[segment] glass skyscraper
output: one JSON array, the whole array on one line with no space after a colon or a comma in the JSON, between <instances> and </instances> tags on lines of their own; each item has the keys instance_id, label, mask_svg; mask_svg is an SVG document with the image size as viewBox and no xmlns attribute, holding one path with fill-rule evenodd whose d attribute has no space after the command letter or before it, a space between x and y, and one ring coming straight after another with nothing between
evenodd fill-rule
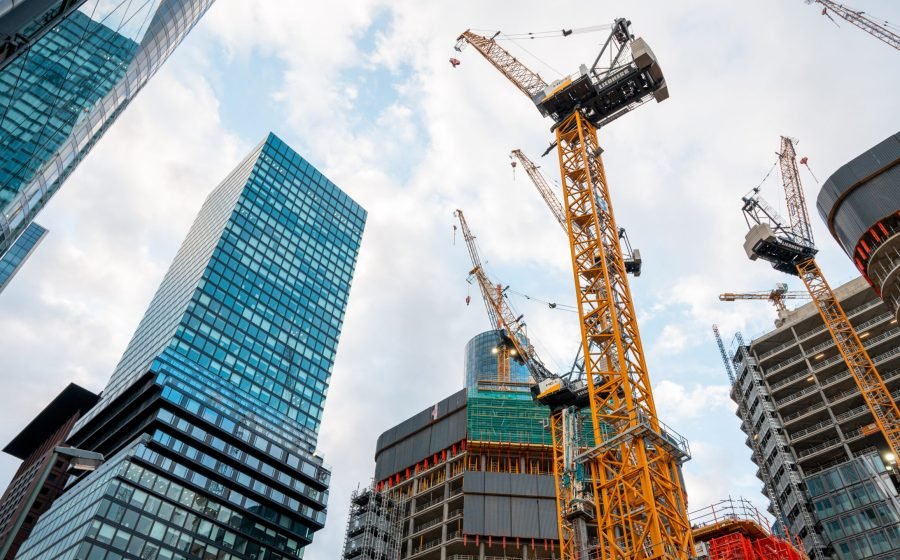
<instances>
[{"instance_id":1,"label":"glass skyscraper","mask_svg":"<svg viewBox=\"0 0 900 560\"><path fill-rule=\"evenodd\" d=\"M0 259L0 292L2 292L27 258L44 237L48 231L33 221L15 241L10 248Z\"/></svg>"},{"instance_id":2,"label":"glass skyscraper","mask_svg":"<svg viewBox=\"0 0 900 560\"><path fill-rule=\"evenodd\" d=\"M116 118L183 39L214 0L86 0L77 10L57 12L68 14L9 60L0 70L0 257L5 253Z\"/></svg>"},{"instance_id":3,"label":"glass skyscraper","mask_svg":"<svg viewBox=\"0 0 900 560\"><path fill-rule=\"evenodd\" d=\"M106 560L128 558L250 558L261 560L301 557L314 532L324 526L330 472L314 448L366 215L362 208L278 138L271 134L208 197L95 408L80 419L69 442L77 448L102 452L108 459L101 468L75 482L40 519L17 559Z\"/></svg>"}]
</instances>

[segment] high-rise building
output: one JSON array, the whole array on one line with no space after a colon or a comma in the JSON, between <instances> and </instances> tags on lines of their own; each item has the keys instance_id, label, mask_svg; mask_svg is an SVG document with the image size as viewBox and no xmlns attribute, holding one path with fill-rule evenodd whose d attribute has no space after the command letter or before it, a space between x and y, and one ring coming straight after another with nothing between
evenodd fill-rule
<instances>
[{"instance_id":1,"label":"high-rise building","mask_svg":"<svg viewBox=\"0 0 900 560\"><path fill-rule=\"evenodd\" d=\"M83 4L85 0L3 0L0 4L0 70L4 67L57 24L64 18Z\"/></svg>"},{"instance_id":2,"label":"high-rise building","mask_svg":"<svg viewBox=\"0 0 900 560\"><path fill-rule=\"evenodd\" d=\"M119 558L302 558L304 547L324 524L330 472L314 448L366 215L365 210L273 134L269 136L209 195L96 406L79 420L69 441L78 448L102 453L107 461L94 473L76 480L40 520L17 557L23 559L70 559Z\"/></svg>"},{"instance_id":3,"label":"high-rise building","mask_svg":"<svg viewBox=\"0 0 900 560\"><path fill-rule=\"evenodd\" d=\"M46 27L0 68L0 257L6 252L103 134L198 21L214 0L162 0L154 2L134 2L123 0L86 0L78 10L71 10L73 1L50 9L51 19L36 19L33 26ZM0 17L0 26L17 11L48 2L31 0Z\"/></svg>"},{"instance_id":4,"label":"high-rise building","mask_svg":"<svg viewBox=\"0 0 900 560\"><path fill-rule=\"evenodd\" d=\"M31 222L17 239L13 242L8 251L0 257L0 293L4 290L29 256L43 239L47 232L47 230L35 222Z\"/></svg>"},{"instance_id":5,"label":"high-rise building","mask_svg":"<svg viewBox=\"0 0 900 560\"><path fill-rule=\"evenodd\" d=\"M900 507L896 460L833 340L812 302L789 313L784 324L746 344L740 336L733 357L737 379L731 393L734 400L743 399L750 416L750 423L742 422L742 430L759 444L764 458L754 457L761 479L771 479L773 496L764 488L764 492L783 514L790 534L801 539L811 558L836 558L840 560L895 559L900 555ZM900 333L895 316L860 277L835 289L835 293L894 398L900 398Z\"/></svg>"},{"instance_id":6,"label":"high-rise building","mask_svg":"<svg viewBox=\"0 0 900 560\"><path fill-rule=\"evenodd\" d=\"M891 136L839 168L823 185L817 198L817 209L832 234L866 279L893 311L896 317L900 319L900 133Z\"/></svg>"}]
</instances>

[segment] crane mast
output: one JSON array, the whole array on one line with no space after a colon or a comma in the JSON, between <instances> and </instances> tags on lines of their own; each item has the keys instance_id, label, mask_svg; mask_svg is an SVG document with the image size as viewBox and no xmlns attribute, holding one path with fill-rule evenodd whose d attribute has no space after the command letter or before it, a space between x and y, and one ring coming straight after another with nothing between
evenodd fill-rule
<instances>
[{"instance_id":1,"label":"crane mast","mask_svg":"<svg viewBox=\"0 0 900 560\"><path fill-rule=\"evenodd\" d=\"M799 276L804 283L839 351L894 455L900 457L900 411L842 307L815 260L816 249L813 243L804 195L795 164L795 152L791 138L783 137L779 159L788 205L790 227L785 226L760 198L757 189L751 195L744 198L744 213L751 227L745 242L745 249L752 261L758 258L769 261L777 270Z\"/></svg>"},{"instance_id":2,"label":"crane mast","mask_svg":"<svg viewBox=\"0 0 900 560\"><path fill-rule=\"evenodd\" d=\"M676 468L689 457L686 441L662 425L658 418L627 278L625 264L597 138L597 126L608 123L652 97L662 102L668 94L660 68L645 41L631 37L626 20L618 19L593 67L549 86L540 100L510 72L502 72L522 91L528 94L542 114L553 118L573 272L582 339L582 349L596 446L579 457L591 472L597 515L598 535L597 556L606 559L688 559L694 552L684 494ZM469 31L460 36L496 67L510 55L490 39L473 40ZM596 67L608 48L611 61L608 69Z\"/></svg>"},{"instance_id":3,"label":"crane mast","mask_svg":"<svg viewBox=\"0 0 900 560\"><path fill-rule=\"evenodd\" d=\"M823 6L822 15L828 15L829 10L848 22L896 49L900 50L900 35L899 35L861 11L854 11L839 3L831 0L807 0L807 3L821 4Z\"/></svg>"}]
</instances>

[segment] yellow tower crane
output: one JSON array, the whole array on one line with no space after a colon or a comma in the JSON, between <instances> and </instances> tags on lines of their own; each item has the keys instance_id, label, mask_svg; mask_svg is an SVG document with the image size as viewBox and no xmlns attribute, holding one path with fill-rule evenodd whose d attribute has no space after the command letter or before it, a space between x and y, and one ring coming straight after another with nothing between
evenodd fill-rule
<instances>
[{"instance_id":1,"label":"yellow tower crane","mask_svg":"<svg viewBox=\"0 0 900 560\"><path fill-rule=\"evenodd\" d=\"M779 162L787 203L790 225L786 225L770 206L763 201L757 188L743 198L743 210L750 230L745 238L744 248L751 260L762 259L770 262L775 269L801 278L806 287L847 366L865 399L894 456L900 456L900 411L847 316L815 260L816 253L803 190L800 182L793 139L782 137L779 155Z\"/></svg>"},{"instance_id":2,"label":"yellow tower crane","mask_svg":"<svg viewBox=\"0 0 900 560\"><path fill-rule=\"evenodd\" d=\"M577 420L576 412L588 404L587 386L575 370L567 375L553 374L541 361L527 335L522 315L517 315L507 300L504 289L490 281L484 270L475 239L461 210L456 210L454 214L457 219L473 265L469 275L474 277L480 289L492 326L500 332L501 340L500 347L506 348L505 353L498 354L498 368L506 371L508 381L509 359L513 358L525 364L533 379L532 394L538 402L549 407L549 414L557 508L560 513L557 519L562 560L584 559L587 543L587 520L595 515L593 504L585 501L575 477L575 455L577 450L574 438L574 424ZM499 366L501 360L506 360L506 367Z\"/></svg>"},{"instance_id":3,"label":"yellow tower crane","mask_svg":"<svg viewBox=\"0 0 900 560\"><path fill-rule=\"evenodd\" d=\"M582 66L579 74L549 85L495 42L497 35L490 38L466 31L458 38L457 49L470 44L533 101L542 115L553 118L575 287L581 330L583 357L596 446L581 457L590 470L597 512L598 540L596 557L615 560L668 559L687 560L694 552L678 465L689 457L686 441L660 423L652 393L616 223L596 130L653 97L659 102L669 97L662 71L645 41L632 37L629 20L617 19L607 40L590 68ZM562 558L574 558L570 551L562 550Z\"/></svg>"}]
</instances>

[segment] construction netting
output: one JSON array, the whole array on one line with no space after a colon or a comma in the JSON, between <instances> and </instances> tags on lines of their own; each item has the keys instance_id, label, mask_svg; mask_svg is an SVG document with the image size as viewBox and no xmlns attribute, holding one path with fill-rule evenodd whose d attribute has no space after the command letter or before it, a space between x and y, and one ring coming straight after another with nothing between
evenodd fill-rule
<instances>
[{"instance_id":1,"label":"construction netting","mask_svg":"<svg viewBox=\"0 0 900 560\"><path fill-rule=\"evenodd\" d=\"M502 444L537 445L552 446L551 434L548 425L549 408L535 402L528 393L519 393L507 391L481 391L469 391L467 406L467 439L471 442L480 442ZM577 443L579 447L592 447L594 439L589 410L581 410L579 414Z\"/></svg>"}]
</instances>

